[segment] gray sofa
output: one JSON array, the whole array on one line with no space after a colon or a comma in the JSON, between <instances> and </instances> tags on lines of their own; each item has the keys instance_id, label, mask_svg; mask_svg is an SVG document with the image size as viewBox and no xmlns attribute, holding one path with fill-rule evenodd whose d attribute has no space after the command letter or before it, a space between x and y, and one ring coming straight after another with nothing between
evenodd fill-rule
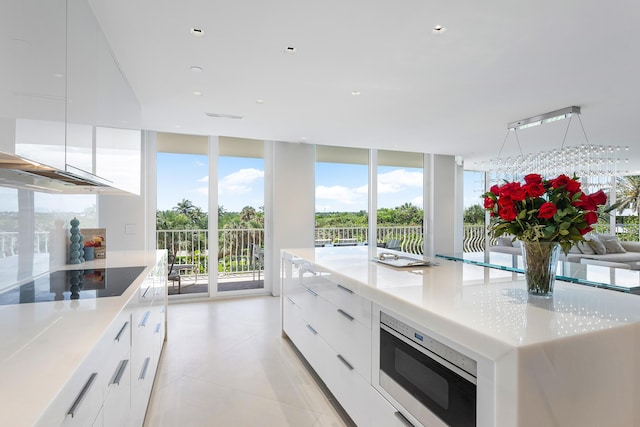
<instances>
[{"instance_id":1,"label":"gray sofa","mask_svg":"<svg viewBox=\"0 0 640 427\"><path fill-rule=\"evenodd\" d=\"M561 253L560 257L564 261L624 268L621 264L627 265L632 269L640 269L640 242L630 242L618 241L617 237L612 235L601 234L587 236L587 242L581 242L573 247L568 254ZM521 255L521 246L518 240L513 241L508 237L501 237L497 239L497 245L489 247L490 252L505 253L515 255Z\"/></svg>"}]
</instances>

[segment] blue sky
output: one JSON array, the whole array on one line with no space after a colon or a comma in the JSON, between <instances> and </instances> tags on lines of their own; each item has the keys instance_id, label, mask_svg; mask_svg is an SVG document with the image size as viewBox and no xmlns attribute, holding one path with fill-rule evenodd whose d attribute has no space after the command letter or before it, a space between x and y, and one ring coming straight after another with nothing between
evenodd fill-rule
<instances>
[{"instance_id":1,"label":"blue sky","mask_svg":"<svg viewBox=\"0 0 640 427\"><path fill-rule=\"evenodd\" d=\"M207 156L198 155L158 153L158 209L163 210L171 209L183 199L187 199L208 212L207 200L208 176ZM316 163L316 210L320 212L353 211L367 210L367 165ZM262 159L221 157L218 164L219 182L219 202L226 211L235 212L239 211L245 206L251 206L257 209L264 205L264 163ZM422 208L422 171L418 169L381 166L378 171L378 206L386 208L393 208L408 202ZM481 182L467 173L465 177L465 207L480 202L479 195L481 191Z\"/></svg>"}]
</instances>

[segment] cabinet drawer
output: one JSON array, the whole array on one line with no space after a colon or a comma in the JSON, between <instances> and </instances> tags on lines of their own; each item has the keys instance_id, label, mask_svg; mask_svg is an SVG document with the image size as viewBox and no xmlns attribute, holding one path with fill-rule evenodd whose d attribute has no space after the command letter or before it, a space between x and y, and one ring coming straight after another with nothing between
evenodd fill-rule
<instances>
[{"instance_id":1,"label":"cabinet drawer","mask_svg":"<svg viewBox=\"0 0 640 427\"><path fill-rule=\"evenodd\" d=\"M323 282L313 282L310 287L330 302L337 307L349 312L351 315L369 329L371 328L372 308L371 301L366 299L339 283L332 281L326 280Z\"/></svg>"},{"instance_id":2,"label":"cabinet drawer","mask_svg":"<svg viewBox=\"0 0 640 427\"><path fill-rule=\"evenodd\" d=\"M406 411L399 411L379 393L373 388L371 388L369 394L371 413L370 411L371 420L370 427L422 427L419 423L414 420L407 419L408 416Z\"/></svg>"},{"instance_id":3,"label":"cabinet drawer","mask_svg":"<svg viewBox=\"0 0 640 427\"><path fill-rule=\"evenodd\" d=\"M338 353L342 354L366 380L370 382L371 378L371 360L372 356L371 351L371 331L358 321L345 310L333 308L333 312L326 316L327 327L322 329L322 336L333 349Z\"/></svg>"},{"instance_id":4,"label":"cabinet drawer","mask_svg":"<svg viewBox=\"0 0 640 427\"><path fill-rule=\"evenodd\" d=\"M371 403L369 398L372 388L370 382L363 378L356 370L349 366L350 361L340 353L330 350L328 354L324 354L326 367L323 367L322 372L317 371L329 389L352 419L359 426L370 426Z\"/></svg>"}]
</instances>

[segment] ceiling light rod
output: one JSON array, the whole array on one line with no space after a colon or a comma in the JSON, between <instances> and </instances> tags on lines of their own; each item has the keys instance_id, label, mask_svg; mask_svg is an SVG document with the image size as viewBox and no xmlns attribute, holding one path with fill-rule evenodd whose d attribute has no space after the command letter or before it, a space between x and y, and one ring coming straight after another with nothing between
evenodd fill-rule
<instances>
[{"instance_id":1,"label":"ceiling light rod","mask_svg":"<svg viewBox=\"0 0 640 427\"><path fill-rule=\"evenodd\" d=\"M581 109L577 106L571 106L565 108L524 119L509 123L507 126L509 130L524 129L530 127L563 119L569 117L573 114L581 114Z\"/></svg>"}]
</instances>

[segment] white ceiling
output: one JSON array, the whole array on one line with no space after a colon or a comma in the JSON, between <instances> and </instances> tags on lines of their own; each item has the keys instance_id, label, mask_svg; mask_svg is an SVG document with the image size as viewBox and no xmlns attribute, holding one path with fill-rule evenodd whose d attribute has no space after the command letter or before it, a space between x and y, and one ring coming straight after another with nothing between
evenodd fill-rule
<instances>
[{"instance_id":1,"label":"white ceiling","mask_svg":"<svg viewBox=\"0 0 640 427\"><path fill-rule=\"evenodd\" d=\"M268 1L174 0L90 0L119 62L143 106L143 126L147 129L177 133L212 135L462 155L467 168L474 168L474 161L497 156L506 135L509 122L573 105L582 107L582 121L590 144L629 145L632 171L640 171L640 145L637 134L640 63L640 4L631 0L544 0L525 2L509 0L393 0L272 0ZM561 147L567 120L517 132L524 152ZM577 145L586 142L578 121L572 120L565 145ZM518 153L516 139L509 136L502 156ZM206 117L205 112L243 116L242 120ZM198 38L189 34L192 27L203 30L206 36ZM437 24L448 28L437 36L432 30ZM203 68L199 74L188 70L191 65ZM295 47L296 54L285 54L286 47Z\"/></svg>"}]
</instances>

